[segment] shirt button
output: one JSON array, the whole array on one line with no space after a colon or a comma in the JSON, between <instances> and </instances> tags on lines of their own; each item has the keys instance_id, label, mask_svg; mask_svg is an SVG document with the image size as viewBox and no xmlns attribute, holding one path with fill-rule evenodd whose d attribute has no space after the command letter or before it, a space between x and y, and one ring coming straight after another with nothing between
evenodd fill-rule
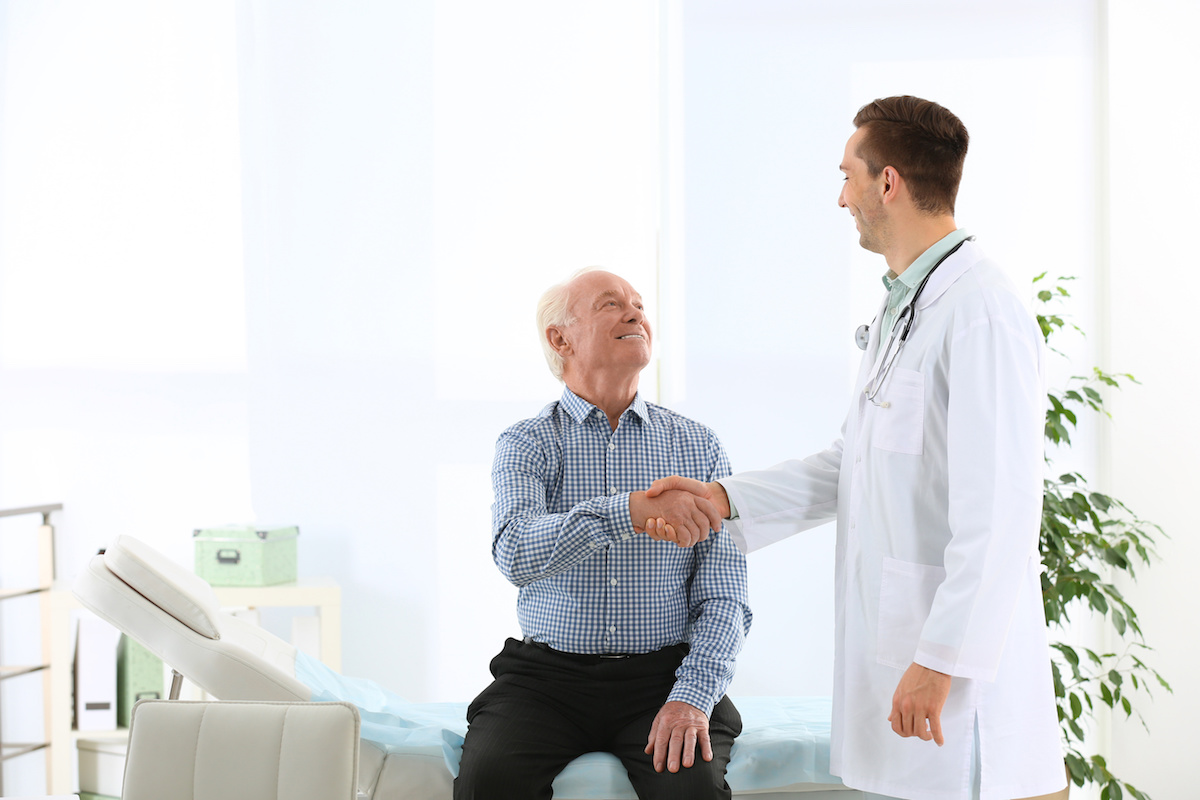
<instances>
[{"instance_id":1,"label":"shirt button","mask_svg":"<svg viewBox=\"0 0 1200 800\"><path fill-rule=\"evenodd\" d=\"M610 584L614 586L618 585L618 579L614 578L610 580Z\"/></svg>"},{"instance_id":2,"label":"shirt button","mask_svg":"<svg viewBox=\"0 0 1200 800\"><path fill-rule=\"evenodd\" d=\"M609 631L609 633L615 633L616 629L616 627L614 626L610 626Z\"/></svg>"},{"instance_id":3,"label":"shirt button","mask_svg":"<svg viewBox=\"0 0 1200 800\"><path fill-rule=\"evenodd\" d=\"M617 492L616 488L610 486L608 491L610 495L615 495Z\"/></svg>"},{"instance_id":4,"label":"shirt button","mask_svg":"<svg viewBox=\"0 0 1200 800\"><path fill-rule=\"evenodd\" d=\"M608 445L608 449L611 450L615 450L616 448L616 444L611 442Z\"/></svg>"}]
</instances>

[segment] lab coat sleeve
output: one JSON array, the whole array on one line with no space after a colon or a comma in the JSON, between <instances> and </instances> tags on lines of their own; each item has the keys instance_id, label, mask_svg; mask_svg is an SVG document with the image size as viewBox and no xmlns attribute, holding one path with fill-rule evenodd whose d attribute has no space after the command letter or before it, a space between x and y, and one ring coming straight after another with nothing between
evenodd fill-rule
<instances>
[{"instance_id":1,"label":"lab coat sleeve","mask_svg":"<svg viewBox=\"0 0 1200 800\"><path fill-rule=\"evenodd\" d=\"M806 458L786 461L765 470L745 472L720 480L738 514L738 518L726 524L741 552L748 553L779 541L796 533L813 528L834 518L837 510L839 475L843 452L843 437L839 437L829 448Z\"/></svg>"},{"instance_id":2,"label":"lab coat sleeve","mask_svg":"<svg viewBox=\"0 0 1200 800\"><path fill-rule=\"evenodd\" d=\"M1037 548L1042 500L1044 395L1041 339L1030 316L1013 296L988 296L988 314L954 327L945 353L948 386L947 437L948 522L950 538L944 552L945 577L935 593L914 659L919 664L950 675L994 681L1021 592L1034 590L1039 561Z\"/></svg>"},{"instance_id":3,"label":"lab coat sleeve","mask_svg":"<svg viewBox=\"0 0 1200 800\"><path fill-rule=\"evenodd\" d=\"M693 547L696 566L689 589L690 624L689 631L689 650L676 672L676 682L667 699L687 702L708 714L724 695L734 675L735 663L751 625L752 615L748 600L748 586L745 556L736 547L726 527ZM731 472L728 457L715 436L710 436L711 461L713 469L707 480L718 480Z\"/></svg>"},{"instance_id":4,"label":"lab coat sleeve","mask_svg":"<svg viewBox=\"0 0 1200 800\"><path fill-rule=\"evenodd\" d=\"M628 509L629 493L622 493L594 498L578 504L564 513L550 513L548 497L560 466L561 454L548 449L546 444L518 427L504 431L498 442L492 471L492 481L495 498L492 526L492 557L505 578L519 587L572 568L609 544L634 531Z\"/></svg>"}]
</instances>

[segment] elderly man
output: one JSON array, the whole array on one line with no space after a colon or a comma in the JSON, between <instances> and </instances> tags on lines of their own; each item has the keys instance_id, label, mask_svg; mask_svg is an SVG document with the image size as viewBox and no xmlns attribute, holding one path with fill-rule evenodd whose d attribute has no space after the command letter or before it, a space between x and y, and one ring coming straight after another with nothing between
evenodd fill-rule
<instances>
[{"instance_id":1,"label":"elderly man","mask_svg":"<svg viewBox=\"0 0 1200 800\"><path fill-rule=\"evenodd\" d=\"M651 333L640 296L627 281L604 271L586 271L545 293L538 307L538 326L551 371L567 385L560 399L500 435L494 463L493 557L504 576L520 588L517 607L524 640L509 639L490 665L495 681L472 702L455 799L551 798L553 778L575 757L590 751L610 751L622 761L640 798L730 798L724 773L742 721L725 692L752 617L747 602L745 559L724 529L714 505L687 492L669 490L650 500L641 489L660 475L678 473L705 482L729 475L728 458L709 428L644 400L638 393L639 374L650 361ZM661 518L705 541L690 550L644 536L644 524Z\"/></svg>"}]
</instances>

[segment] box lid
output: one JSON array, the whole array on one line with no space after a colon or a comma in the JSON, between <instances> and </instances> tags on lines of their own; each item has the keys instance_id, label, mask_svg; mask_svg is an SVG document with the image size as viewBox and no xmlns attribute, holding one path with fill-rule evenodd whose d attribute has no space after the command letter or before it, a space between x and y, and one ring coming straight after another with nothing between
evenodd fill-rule
<instances>
[{"instance_id":1,"label":"box lid","mask_svg":"<svg viewBox=\"0 0 1200 800\"><path fill-rule=\"evenodd\" d=\"M194 539L209 541L244 541L249 540L276 541L298 537L299 533L298 526L275 526L230 524L224 526L194 529L193 534Z\"/></svg>"}]
</instances>

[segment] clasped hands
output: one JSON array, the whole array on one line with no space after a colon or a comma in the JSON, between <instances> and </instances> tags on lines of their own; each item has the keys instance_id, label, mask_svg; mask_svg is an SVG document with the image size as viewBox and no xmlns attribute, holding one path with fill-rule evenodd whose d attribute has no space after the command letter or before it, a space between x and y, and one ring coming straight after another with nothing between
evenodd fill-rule
<instances>
[{"instance_id":1,"label":"clasped hands","mask_svg":"<svg viewBox=\"0 0 1200 800\"><path fill-rule=\"evenodd\" d=\"M646 492L631 492L629 503L631 518L637 533L645 533L655 540L670 541L681 547L688 547L707 539L710 532L720 530L723 518L730 513L728 498L720 483L709 483L677 476L672 476L655 481Z\"/></svg>"}]
</instances>

